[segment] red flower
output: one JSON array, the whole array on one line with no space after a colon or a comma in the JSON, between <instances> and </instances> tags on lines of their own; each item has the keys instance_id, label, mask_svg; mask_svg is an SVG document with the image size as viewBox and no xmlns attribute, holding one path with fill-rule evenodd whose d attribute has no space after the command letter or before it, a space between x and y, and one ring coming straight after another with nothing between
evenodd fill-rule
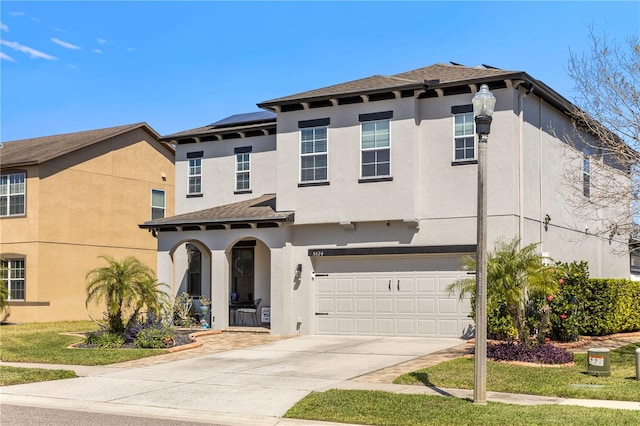
<instances>
[{"instance_id":1,"label":"red flower","mask_svg":"<svg viewBox=\"0 0 640 426\"><path fill-rule=\"evenodd\" d=\"M565 319L567 318L567 315L563 314L562 315L561 313L560 318L564 320Z\"/></svg>"},{"instance_id":2,"label":"red flower","mask_svg":"<svg viewBox=\"0 0 640 426\"><path fill-rule=\"evenodd\" d=\"M558 282L560 285L564 284L564 279L562 278L561 277L558 281Z\"/></svg>"},{"instance_id":3,"label":"red flower","mask_svg":"<svg viewBox=\"0 0 640 426\"><path fill-rule=\"evenodd\" d=\"M547 295L547 300L550 301L551 301L555 298L554 297L553 295L549 295L548 297Z\"/></svg>"}]
</instances>

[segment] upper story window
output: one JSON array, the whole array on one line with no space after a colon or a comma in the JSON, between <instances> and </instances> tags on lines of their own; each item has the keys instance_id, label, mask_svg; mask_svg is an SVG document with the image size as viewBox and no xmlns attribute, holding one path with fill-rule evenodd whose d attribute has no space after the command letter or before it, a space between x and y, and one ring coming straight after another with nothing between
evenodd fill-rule
<instances>
[{"instance_id":1,"label":"upper story window","mask_svg":"<svg viewBox=\"0 0 640 426\"><path fill-rule=\"evenodd\" d=\"M300 182L322 182L328 180L327 131L327 127L316 127L314 128L305 128L300 130Z\"/></svg>"},{"instance_id":2,"label":"upper story window","mask_svg":"<svg viewBox=\"0 0 640 426\"><path fill-rule=\"evenodd\" d=\"M201 182L202 176L202 171L201 158L189 158L188 183L188 194L201 194L202 192Z\"/></svg>"},{"instance_id":3,"label":"upper story window","mask_svg":"<svg viewBox=\"0 0 640 426\"><path fill-rule=\"evenodd\" d=\"M0 175L0 216L10 216L25 215L26 174L24 172Z\"/></svg>"},{"instance_id":4,"label":"upper story window","mask_svg":"<svg viewBox=\"0 0 640 426\"><path fill-rule=\"evenodd\" d=\"M151 220L160 219L165 217L165 190L160 190L152 189L151 194Z\"/></svg>"},{"instance_id":5,"label":"upper story window","mask_svg":"<svg viewBox=\"0 0 640 426\"><path fill-rule=\"evenodd\" d=\"M0 278L4 283L8 290L8 300L25 300L25 261L23 257L18 259L0 259Z\"/></svg>"},{"instance_id":6,"label":"upper story window","mask_svg":"<svg viewBox=\"0 0 640 426\"><path fill-rule=\"evenodd\" d=\"M475 160L475 140L476 142L474 119L472 110L470 111L465 110L472 107L463 106L458 108L463 112L454 113L454 162Z\"/></svg>"},{"instance_id":7,"label":"upper story window","mask_svg":"<svg viewBox=\"0 0 640 426\"><path fill-rule=\"evenodd\" d=\"M250 157L250 153L240 153L236 155L236 191L245 191L251 189L251 183L250 176L251 170Z\"/></svg>"},{"instance_id":8,"label":"upper story window","mask_svg":"<svg viewBox=\"0 0 640 426\"><path fill-rule=\"evenodd\" d=\"M582 169L583 179L583 194L586 198L590 196L590 175L591 177L590 157L586 155L583 159L583 165Z\"/></svg>"},{"instance_id":9,"label":"upper story window","mask_svg":"<svg viewBox=\"0 0 640 426\"><path fill-rule=\"evenodd\" d=\"M390 175L390 120L380 120L378 121L369 121L361 123L361 177L366 178L385 177Z\"/></svg>"}]
</instances>

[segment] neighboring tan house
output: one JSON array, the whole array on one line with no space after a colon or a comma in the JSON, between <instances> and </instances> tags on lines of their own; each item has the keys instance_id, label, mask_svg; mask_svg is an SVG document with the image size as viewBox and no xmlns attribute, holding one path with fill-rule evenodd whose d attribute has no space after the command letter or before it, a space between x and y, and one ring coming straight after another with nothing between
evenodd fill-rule
<instances>
[{"instance_id":1,"label":"neighboring tan house","mask_svg":"<svg viewBox=\"0 0 640 426\"><path fill-rule=\"evenodd\" d=\"M488 250L493 250L495 240L520 237L523 244L540 243L540 251L559 261L588 260L592 277L629 277L629 257L615 255L614 250L628 242L601 238L584 231L590 226L573 216L566 204L567 196L588 196L589 182L575 195L562 186L562 170L570 162L588 174L590 157L572 159L569 146L554 135L573 128L566 113L571 103L547 86L524 72L439 64L391 76L375 76L263 102L257 105L267 111L231 116L214 124L162 137L176 145L176 216L141 223L158 235L158 278L172 285L172 293L186 292L211 297L215 328L225 328L236 319L238 303L229 303L232 292L242 303L261 298L259 321L268 324L273 334L338 334L458 337L472 333L469 304L445 290L453 281L470 276L459 264L464 255L476 255L477 140L470 100L482 84L487 84L497 99L488 145Z\"/></svg>"},{"instance_id":2,"label":"neighboring tan house","mask_svg":"<svg viewBox=\"0 0 640 426\"><path fill-rule=\"evenodd\" d=\"M174 150L171 145L159 141L159 135L144 122L118 127L6 142L0 150L0 256L5 267L3 274L9 289L10 322L33 322L89 319L85 308L87 272L107 263L97 256L107 255L120 259L126 256L135 256L155 271L157 262L156 241L151 233L140 231L139 222L174 215ZM101 320L104 308L92 306L91 316Z\"/></svg>"}]
</instances>

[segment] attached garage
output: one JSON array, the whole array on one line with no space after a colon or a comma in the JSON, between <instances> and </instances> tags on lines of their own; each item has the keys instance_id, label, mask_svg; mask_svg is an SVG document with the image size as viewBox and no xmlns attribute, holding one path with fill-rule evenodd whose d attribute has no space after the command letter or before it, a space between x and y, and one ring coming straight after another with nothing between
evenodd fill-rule
<instances>
[{"instance_id":1,"label":"attached garage","mask_svg":"<svg viewBox=\"0 0 640 426\"><path fill-rule=\"evenodd\" d=\"M344 335L420 336L427 337L467 337L472 334L473 322L469 317L470 305L468 300L460 301L457 294L448 295L447 286L460 278L469 278L467 272L459 269L461 255L406 255L313 257L315 291L314 322L315 334Z\"/></svg>"}]
</instances>

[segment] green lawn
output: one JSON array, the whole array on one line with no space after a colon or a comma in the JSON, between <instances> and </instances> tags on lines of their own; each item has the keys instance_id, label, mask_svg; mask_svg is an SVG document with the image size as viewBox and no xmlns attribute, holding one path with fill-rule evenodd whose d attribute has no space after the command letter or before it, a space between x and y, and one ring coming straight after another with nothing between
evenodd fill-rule
<instances>
[{"instance_id":1,"label":"green lawn","mask_svg":"<svg viewBox=\"0 0 640 426\"><path fill-rule=\"evenodd\" d=\"M576 365L571 367L551 367L525 366L489 361L487 365L487 390L514 393L587 399L595 399L640 401L640 383L635 378L635 349L640 347L640 342L611 351L611 377L596 377L585 374L587 367L586 354L578 354L574 357ZM400 376L393 382L401 384L420 384L448 388L473 389L474 361L468 358L458 358L438 365Z\"/></svg>"},{"instance_id":2,"label":"green lawn","mask_svg":"<svg viewBox=\"0 0 640 426\"><path fill-rule=\"evenodd\" d=\"M293 418L373 425L404 426L443 425L528 425L553 425L560 424L564 426L578 425L582 426L629 425L640 424L640 411L604 409L554 405L528 406L497 403L489 403L485 406L474 405L471 401L451 397L397 394L375 391L345 390L331 390L321 393L313 393L307 396L286 413L285 417Z\"/></svg>"},{"instance_id":3,"label":"green lawn","mask_svg":"<svg viewBox=\"0 0 640 426\"><path fill-rule=\"evenodd\" d=\"M22 368L7 366L0 366L0 386L4 386L35 382L46 381L70 378L75 378L76 376L75 372L68 370L54 370L34 368Z\"/></svg>"},{"instance_id":4,"label":"green lawn","mask_svg":"<svg viewBox=\"0 0 640 426\"><path fill-rule=\"evenodd\" d=\"M28 362L75 365L103 365L126 361L166 353L166 350L148 349L78 349L68 348L69 345L82 341L83 337L63 335L59 333L72 332L84 332L97 330L97 325L89 321L80 321L76 322L38 323L0 326L0 360L10 362Z\"/></svg>"}]
</instances>

